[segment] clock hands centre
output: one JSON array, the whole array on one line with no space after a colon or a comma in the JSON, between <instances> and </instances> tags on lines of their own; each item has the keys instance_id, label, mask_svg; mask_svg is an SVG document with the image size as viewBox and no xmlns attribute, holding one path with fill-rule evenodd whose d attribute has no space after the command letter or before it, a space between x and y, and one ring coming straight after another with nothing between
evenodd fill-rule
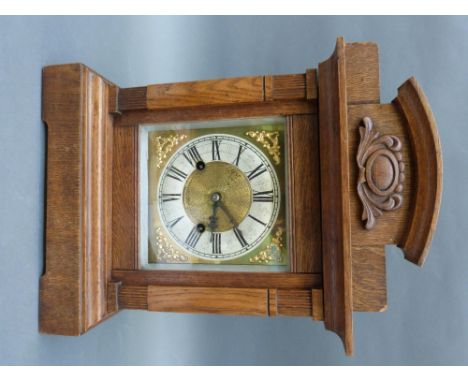
<instances>
[{"instance_id":1,"label":"clock hands centre","mask_svg":"<svg viewBox=\"0 0 468 382\"><path fill-rule=\"evenodd\" d=\"M208 225L211 231L212 232L216 232L215 231L217 227L217 219L218 221L216 214L219 207L220 200L221 196L218 192L216 192L211 195L211 199L213 202L212 210L212 214L209 218L209 225ZM211 242L212 240L212 236L210 240Z\"/></svg>"},{"instance_id":2,"label":"clock hands centre","mask_svg":"<svg viewBox=\"0 0 468 382\"><path fill-rule=\"evenodd\" d=\"M209 227L212 233L216 231L217 225L217 221L218 219L216 215L218 208L219 208L225 213L228 218L229 222L232 224L232 228L236 230L242 234L238 227L238 224L221 199L221 194L218 192L214 192L211 196L211 200L213 203L212 210L212 214L209 218ZM212 238L209 240L212 241Z\"/></svg>"},{"instance_id":3,"label":"clock hands centre","mask_svg":"<svg viewBox=\"0 0 468 382\"><path fill-rule=\"evenodd\" d=\"M250 183L246 175L239 169L230 163L219 161L205 163L204 171L193 171L188 177L185 183L182 194L183 204L184 209L189 218L194 224L203 223L209 231L213 233L212 238L217 237L214 233L221 233L236 228L248 215L252 202L252 191Z\"/></svg>"},{"instance_id":4,"label":"clock hands centre","mask_svg":"<svg viewBox=\"0 0 468 382\"><path fill-rule=\"evenodd\" d=\"M230 213L229 211L223 202L220 199L219 203L219 207L221 208L228 218L230 222L233 226L233 228L237 227L238 225L233 217Z\"/></svg>"}]
</instances>

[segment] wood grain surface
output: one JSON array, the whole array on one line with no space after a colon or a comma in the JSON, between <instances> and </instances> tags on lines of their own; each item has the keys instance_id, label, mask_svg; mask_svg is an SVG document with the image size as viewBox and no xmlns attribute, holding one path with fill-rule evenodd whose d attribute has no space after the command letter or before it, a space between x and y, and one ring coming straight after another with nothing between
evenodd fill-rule
<instances>
[{"instance_id":1,"label":"wood grain surface","mask_svg":"<svg viewBox=\"0 0 468 382\"><path fill-rule=\"evenodd\" d=\"M149 285L172 286L226 287L265 288L300 289L309 289L320 286L322 282L322 273L299 274L274 272L234 272L198 271L194 272L188 271L164 270L144 270L134 271L114 270L112 273L112 278L117 281L121 281L123 285Z\"/></svg>"},{"instance_id":2,"label":"wood grain surface","mask_svg":"<svg viewBox=\"0 0 468 382\"><path fill-rule=\"evenodd\" d=\"M380 84L378 46L374 43L366 42L359 42L345 45L345 52L346 58L345 62L346 70L346 82L347 104L380 104Z\"/></svg>"},{"instance_id":3,"label":"wood grain surface","mask_svg":"<svg viewBox=\"0 0 468 382\"><path fill-rule=\"evenodd\" d=\"M350 355L353 351L352 328L352 296L350 212L349 171L347 116L346 70L345 59L345 44L343 39L339 37L335 51L331 58L319 65L319 122L322 212L322 235L324 310L324 320L326 328L335 332L342 339L346 353Z\"/></svg>"},{"instance_id":4,"label":"wood grain surface","mask_svg":"<svg viewBox=\"0 0 468 382\"><path fill-rule=\"evenodd\" d=\"M311 290L312 300L312 318L315 320L323 321L324 319L324 308L323 293L323 289L317 289L315 288Z\"/></svg>"},{"instance_id":5,"label":"wood grain surface","mask_svg":"<svg viewBox=\"0 0 468 382\"><path fill-rule=\"evenodd\" d=\"M190 107L213 104L222 104L262 102L264 99L264 89L263 76L256 76L252 77L245 77L198 81L167 84L149 85L147 88L146 105L149 110L181 107Z\"/></svg>"},{"instance_id":6,"label":"wood grain surface","mask_svg":"<svg viewBox=\"0 0 468 382\"><path fill-rule=\"evenodd\" d=\"M148 310L148 286L132 285L124 285L120 288L118 297L119 305L119 309L139 309Z\"/></svg>"},{"instance_id":7,"label":"wood grain surface","mask_svg":"<svg viewBox=\"0 0 468 382\"><path fill-rule=\"evenodd\" d=\"M386 271L385 252L384 247L380 246L375 247L369 246L353 246L352 268L353 286L353 310L361 312L381 312L387 309Z\"/></svg>"},{"instance_id":8,"label":"wood grain surface","mask_svg":"<svg viewBox=\"0 0 468 382\"><path fill-rule=\"evenodd\" d=\"M317 100L318 98L318 84L317 69L307 69L306 72L306 99L310 101Z\"/></svg>"},{"instance_id":9,"label":"wood grain surface","mask_svg":"<svg viewBox=\"0 0 468 382\"><path fill-rule=\"evenodd\" d=\"M301 290L297 290L269 289L269 308L271 316L277 315L280 316L312 316L312 297L311 290L307 289Z\"/></svg>"},{"instance_id":10,"label":"wood grain surface","mask_svg":"<svg viewBox=\"0 0 468 382\"><path fill-rule=\"evenodd\" d=\"M46 67L43 71L43 119L47 126L47 191L45 272L40 281L40 332L69 335L80 335L108 316L106 289L110 274L111 232L112 132L108 105L109 92L114 86L83 65L73 64Z\"/></svg>"},{"instance_id":11,"label":"wood grain surface","mask_svg":"<svg viewBox=\"0 0 468 382\"><path fill-rule=\"evenodd\" d=\"M235 104L229 105L194 107L188 108L153 110L139 110L122 113L120 120L121 125L130 127L140 124L177 122L222 120L227 119L274 116L283 116L297 114L317 114L317 101L293 100L285 100L283 101L264 102L249 104Z\"/></svg>"},{"instance_id":12,"label":"wood grain surface","mask_svg":"<svg viewBox=\"0 0 468 382\"><path fill-rule=\"evenodd\" d=\"M304 72L300 74L274 75L270 76L265 76L265 101L269 101L289 99L306 99L306 76Z\"/></svg>"},{"instance_id":13,"label":"wood grain surface","mask_svg":"<svg viewBox=\"0 0 468 382\"><path fill-rule=\"evenodd\" d=\"M198 313L212 313L233 315L292 316L307 316L319 320L323 320L323 301L321 289L297 289L210 287L167 286L153 285L144 286L124 285L119 290L119 305L121 309L142 309L163 312Z\"/></svg>"},{"instance_id":14,"label":"wood grain surface","mask_svg":"<svg viewBox=\"0 0 468 382\"><path fill-rule=\"evenodd\" d=\"M151 286L148 289L148 310L152 311L173 312L202 313L214 313L232 315L245 315L268 316L268 290L256 288L227 288L173 287Z\"/></svg>"},{"instance_id":15,"label":"wood grain surface","mask_svg":"<svg viewBox=\"0 0 468 382\"><path fill-rule=\"evenodd\" d=\"M141 110L147 108L147 86L142 86L144 87L124 88L119 89L118 98L118 109L123 112L130 110Z\"/></svg>"},{"instance_id":16,"label":"wood grain surface","mask_svg":"<svg viewBox=\"0 0 468 382\"><path fill-rule=\"evenodd\" d=\"M116 119L114 129L114 145L113 149L114 157L114 169L112 196L113 202L112 231L113 238L112 269L127 269L129 270L138 268L138 239L139 235L138 228L138 129L134 127L122 126L119 119Z\"/></svg>"},{"instance_id":17,"label":"wood grain surface","mask_svg":"<svg viewBox=\"0 0 468 382\"><path fill-rule=\"evenodd\" d=\"M301 273L320 273L322 269L321 226L320 167L318 133L318 122L315 115L295 115L287 117L288 164L289 222L289 250L291 254L291 271Z\"/></svg>"},{"instance_id":18,"label":"wood grain surface","mask_svg":"<svg viewBox=\"0 0 468 382\"><path fill-rule=\"evenodd\" d=\"M119 110L123 112L134 110L162 110L166 109L229 105L246 104L286 100L317 100L317 77L315 69L309 69L306 73L244 77L231 78L162 84L150 85L143 87L125 88L119 89L118 100Z\"/></svg>"}]
</instances>

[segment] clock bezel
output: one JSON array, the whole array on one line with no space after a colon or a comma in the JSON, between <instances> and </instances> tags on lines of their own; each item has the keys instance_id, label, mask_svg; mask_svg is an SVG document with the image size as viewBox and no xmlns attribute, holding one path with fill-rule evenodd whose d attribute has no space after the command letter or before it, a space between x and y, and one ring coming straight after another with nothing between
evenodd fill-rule
<instances>
[{"instance_id":1,"label":"clock bezel","mask_svg":"<svg viewBox=\"0 0 468 382\"><path fill-rule=\"evenodd\" d=\"M167 134L185 137L191 132L197 132L175 145L170 154L161 164L165 168L157 169L160 178L176 153L194 141L212 135L220 136L224 135L244 143L252 147L267 165L274 181L276 179L278 199L275 203L275 208L269 222L269 229L264 231L255 246L235 257L217 259L201 258L201 263L195 262L193 267L185 267L185 269L195 270L199 269L210 270L210 264L217 264L224 265L228 271L287 271L287 265L265 265L248 262L243 265L232 265L238 263L237 258L250 258L256 254L270 242L266 239L274 232L279 235L278 229L285 233L281 235L281 245L287 249L287 209L286 202L287 198L285 185L287 181L285 163L286 147L285 149L286 121L284 117L262 117L262 118L232 119L227 120L223 119L208 122L204 121L163 124L147 124L139 126L139 158L148 158L148 134L160 131ZM147 209L148 192L147 175L149 170L147 166L147 161L139 159L140 186L139 217L140 215L139 230L140 236L139 245L140 269L179 269L175 264L163 264L149 263L147 257L147 250L148 224L160 224L163 230L167 230L160 217L152 223ZM262 126L283 125L277 132L282 135L278 149L281 156L278 164L274 164L268 156L273 154L253 139L247 139L242 136L244 130L258 129ZM159 179L155 184L157 189L161 186ZM160 213L160 201L157 212L155 209L152 213ZM219 270L224 268L220 267L213 267L213 270ZM205 263L207 266L199 266Z\"/></svg>"}]
</instances>

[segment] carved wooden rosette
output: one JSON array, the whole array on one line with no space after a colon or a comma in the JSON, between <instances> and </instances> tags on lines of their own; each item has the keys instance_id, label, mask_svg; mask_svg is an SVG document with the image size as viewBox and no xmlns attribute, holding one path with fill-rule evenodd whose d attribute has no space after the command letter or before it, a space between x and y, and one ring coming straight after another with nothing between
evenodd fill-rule
<instances>
[{"instance_id":1,"label":"carved wooden rosette","mask_svg":"<svg viewBox=\"0 0 468 382\"><path fill-rule=\"evenodd\" d=\"M389 211L397 209L401 207L403 200L402 196L404 176L404 165L401 152L402 145L400 139L392 135L382 135L378 132L373 130L373 123L371 118L366 117L362 120L364 125L359 127L360 141L356 160L359 168L359 174L357 187L357 191L363 206L362 220L366 222L365 227L369 230L375 226L377 217L382 215L382 211Z\"/></svg>"}]
</instances>

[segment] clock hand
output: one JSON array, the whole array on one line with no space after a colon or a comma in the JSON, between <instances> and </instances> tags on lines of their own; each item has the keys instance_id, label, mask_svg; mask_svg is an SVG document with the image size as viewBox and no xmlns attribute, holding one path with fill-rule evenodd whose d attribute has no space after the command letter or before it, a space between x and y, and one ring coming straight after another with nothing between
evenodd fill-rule
<instances>
[{"instance_id":1,"label":"clock hand","mask_svg":"<svg viewBox=\"0 0 468 382\"><path fill-rule=\"evenodd\" d=\"M217 201L216 200L213 204L212 210L212 214L209 218L209 227L212 233L213 232L214 232L217 227L217 218L216 216L217 210L219 206L219 202Z\"/></svg>"},{"instance_id":2,"label":"clock hand","mask_svg":"<svg viewBox=\"0 0 468 382\"><path fill-rule=\"evenodd\" d=\"M238 225L233 217L227 208L222 201L219 193L214 193L212 196L212 200L214 201L214 205L213 208L217 207L221 208L228 218L230 222L233 226L233 228L236 234L236 236L240 237L242 241L242 243L245 242L242 232L238 227ZM211 225L211 218L213 217L210 217L210 227ZM215 212L212 214L215 215Z\"/></svg>"},{"instance_id":3,"label":"clock hand","mask_svg":"<svg viewBox=\"0 0 468 382\"><path fill-rule=\"evenodd\" d=\"M228 210L222 201L219 201L219 206L224 212L227 216L231 224L235 227L239 226L238 225L235 221L231 214L230 214Z\"/></svg>"},{"instance_id":4,"label":"clock hand","mask_svg":"<svg viewBox=\"0 0 468 382\"><path fill-rule=\"evenodd\" d=\"M209 218L209 227L212 233L213 232L214 232L217 227L217 215L216 217L217 210L219 206L220 200L220 194L216 192L211 195L211 199L213 202L212 210L212 214ZM210 241L212 241L212 237L211 235Z\"/></svg>"},{"instance_id":5,"label":"clock hand","mask_svg":"<svg viewBox=\"0 0 468 382\"><path fill-rule=\"evenodd\" d=\"M220 207L225 213L228 217L230 221L233 226L233 230L235 235L239 241L242 247L247 247L248 243L245 238L242 232L238 227L238 224L237 224L232 216L222 202L220 200Z\"/></svg>"}]
</instances>

